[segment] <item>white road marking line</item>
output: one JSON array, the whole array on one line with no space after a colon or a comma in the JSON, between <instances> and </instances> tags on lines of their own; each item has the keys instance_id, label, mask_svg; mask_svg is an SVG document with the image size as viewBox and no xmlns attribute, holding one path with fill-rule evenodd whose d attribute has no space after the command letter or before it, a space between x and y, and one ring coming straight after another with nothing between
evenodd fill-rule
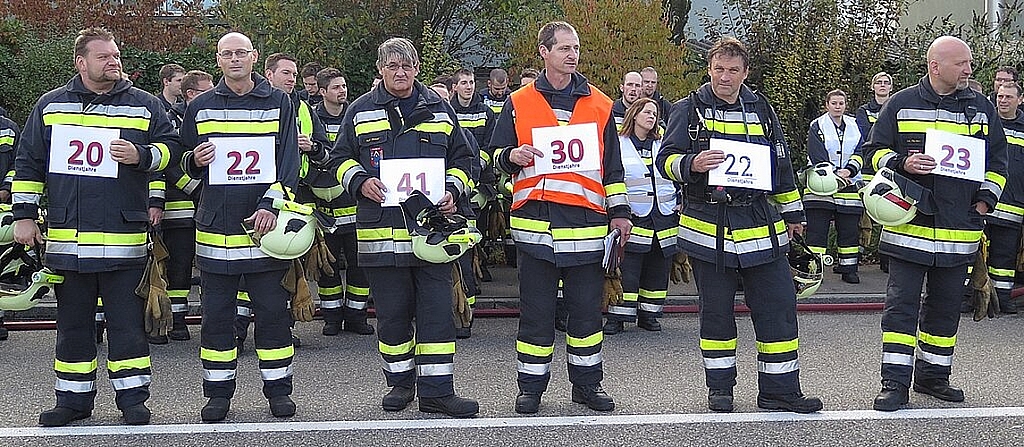
<instances>
[{"instance_id":1,"label":"white road marking line","mask_svg":"<svg viewBox=\"0 0 1024 447\"><path fill-rule=\"evenodd\" d=\"M341 421L203 424L178 424L135 426L77 426L53 428L31 427L0 428L0 438L78 437L85 436L156 435L228 433L342 431L435 429L483 429L525 427L703 424L786 422L937 419L1024 417L1024 407L990 407L984 408L910 409L889 413L870 410L827 411L809 415L781 412L737 413L661 414L554 417L520 417L498 418Z\"/></svg>"}]
</instances>

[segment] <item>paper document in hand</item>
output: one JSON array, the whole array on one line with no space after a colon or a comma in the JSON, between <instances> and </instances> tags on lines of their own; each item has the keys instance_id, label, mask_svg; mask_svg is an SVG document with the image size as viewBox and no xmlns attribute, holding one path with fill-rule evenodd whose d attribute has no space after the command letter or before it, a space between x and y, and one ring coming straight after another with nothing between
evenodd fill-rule
<instances>
[{"instance_id":1,"label":"paper document in hand","mask_svg":"<svg viewBox=\"0 0 1024 447\"><path fill-rule=\"evenodd\" d=\"M619 229L613 229L604 239L604 255L602 261L602 267L605 269L606 273L610 273L617 269L621 261L624 254L624 248L621 242L621 233Z\"/></svg>"}]
</instances>

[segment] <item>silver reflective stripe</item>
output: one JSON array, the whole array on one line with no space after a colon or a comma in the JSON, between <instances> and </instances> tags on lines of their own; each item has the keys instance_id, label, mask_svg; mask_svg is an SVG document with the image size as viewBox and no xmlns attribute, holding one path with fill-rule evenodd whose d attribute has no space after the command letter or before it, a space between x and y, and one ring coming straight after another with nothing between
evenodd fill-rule
<instances>
[{"instance_id":1,"label":"silver reflective stripe","mask_svg":"<svg viewBox=\"0 0 1024 447\"><path fill-rule=\"evenodd\" d=\"M237 260L268 259L271 258L258 248L253 246L249 247L231 248L214 247L197 243L196 250L197 256L213 259L230 261Z\"/></svg>"},{"instance_id":2,"label":"silver reflective stripe","mask_svg":"<svg viewBox=\"0 0 1024 447\"><path fill-rule=\"evenodd\" d=\"M195 213L194 209L187 209L185 210L177 210L165 211L163 217L164 220L185 219L192 219Z\"/></svg>"},{"instance_id":3,"label":"silver reflective stripe","mask_svg":"<svg viewBox=\"0 0 1024 447\"><path fill-rule=\"evenodd\" d=\"M999 209L997 204L997 208L991 211L990 216L991 217L1015 223L1020 225L1024 220L1024 216L1019 215L1011 212L1004 211Z\"/></svg>"},{"instance_id":4,"label":"silver reflective stripe","mask_svg":"<svg viewBox=\"0 0 1024 447\"><path fill-rule=\"evenodd\" d=\"M703 359L704 369L723 369L734 368L736 364L736 356L730 356L728 357L712 358L704 357Z\"/></svg>"},{"instance_id":5,"label":"silver reflective stripe","mask_svg":"<svg viewBox=\"0 0 1024 447\"><path fill-rule=\"evenodd\" d=\"M835 198L835 203L840 206L849 207L863 207L863 203L861 200L841 198Z\"/></svg>"},{"instance_id":6,"label":"silver reflective stripe","mask_svg":"<svg viewBox=\"0 0 1024 447\"><path fill-rule=\"evenodd\" d=\"M466 186L460 178L456 176L452 175L446 175L445 180L447 183L451 183L454 185L461 195L465 193Z\"/></svg>"},{"instance_id":7,"label":"silver reflective stripe","mask_svg":"<svg viewBox=\"0 0 1024 447\"><path fill-rule=\"evenodd\" d=\"M536 245L543 245L549 247L553 247L552 235L545 233L537 233L523 230L511 229L512 239L519 243L524 243Z\"/></svg>"},{"instance_id":8,"label":"silver reflective stripe","mask_svg":"<svg viewBox=\"0 0 1024 447\"><path fill-rule=\"evenodd\" d=\"M151 383L151 375L139 375L115 379L110 379L111 384L115 390L122 390L147 386Z\"/></svg>"},{"instance_id":9,"label":"silver reflective stripe","mask_svg":"<svg viewBox=\"0 0 1024 447\"><path fill-rule=\"evenodd\" d=\"M261 378L266 381L277 380L284 379L293 375L292 365L287 365L289 366L279 368L267 369L260 368Z\"/></svg>"},{"instance_id":10,"label":"silver reflective stripe","mask_svg":"<svg viewBox=\"0 0 1024 447\"><path fill-rule=\"evenodd\" d=\"M166 198L165 190L157 189L150 189L149 192L149 197L154 198L159 198L163 199Z\"/></svg>"},{"instance_id":11,"label":"silver reflective stripe","mask_svg":"<svg viewBox=\"0 0 1024 447\"><path fill-rule=\"evenodd\" d=\"M974 115L974 119L969 121L964 113L960 112L952 112L940 109L901 109L897 111L897 120L920 120L932 122L935 121L944 121L959 124L987 124L989 120L985 112L979 111Z\"/></svg>"},{"instance_id":12,"label":"silver reflective stripe","mask_svg":"<svg viewBox=\"0 0 1024 447\"><path fill-rule=\"evenodd\" d=\"M981 185L980 189L990 191L998 198L1002 195L1002 188L997 184L989 180L985 180Z\"/></svg>"},{"instance_id":13,"label":"silver reflective stripe","mask_svg":"<svg viewBox=\"0 0 1024 447\"><path fill-rule=\"evenodd\" d=\"M90 104L88 110L83 111L83 103L56 103L51 103L44 107L43 114L61 112L84 113L90 115L95 115L148 118L152 116L151 112L145 107L139 106Z\"/></svg>"},{"instance_id":14,"label":"silver reflective stripe","mask_svg":"<svg viewBox=\"0 0 1024 447\"><path fill-rule=\"evenodd\" d=\"M415 368L414 360L412 359L405 360L396 362L384 362L383 369L387 372L394 373L398 373L410 371Z\"/></svg>"},{"instance_id":15,"label":"silver reflective stripe","mask_svg":"<svg viewBox=\"0 0 1024 447\"><path fill-rule=\"evenodd\" d=\"M1013 281L999 281L991 280L995 288L1001 290L1012 290L1014 285L1015 285Z\"/></svg>"},{"instance_id":16,"label":"silver reflective stripe","mask_svg":"<svg viewBox=\"0 0 1024 447\"><path fill-rule=\"evenodd\" d=\"M74 381L61 379L57 378L54 388L58 391L63 391L77 393L85 393L95 391L95 381Z\"/></svg>"},{"instance_id":17,"label":"silver reflective stripe","mask_svg":"<svg viewBox=\"0 0 1024 447\"><path fill-rule=\"evenodd\" d=\"M663 311L663 306L658 304L654 304L641 302L639 304L641 312L642 311L655 313Z\"/></svg>"},{"instance_id":18,"label":"silver reflective stripe","mask_svg":"<svg viewBox=\"0 0 1024 447\"><path fill-rule=\"evenodd\" d=\"M203 369L203 381L225 381L234 380L236 375L236 369Z\"/></svg>"},{"instance_id":19,"label":"silver reflective stripe","mask_svg":"<svg viewBox=\"0 0 1024 447\"><path fill-rule=\"evenodd\" d=\"M173 304L172 303L171 308L172 313L183 313L188 311L188 304Z\"/></svg>"},{"instance_id":20,"label":"silver reflective stripe","mask_svg":"<svg viewBox=\"0 0 1024 447\"><path fill-rule=\"evenodd\" d=\"M268 188L268 190L264 193L263 197L265 198L276 199L284 199L285 197L283 192L278 190Z\"/></svg>"},{"instance_id":21,"label":"silver reflective stripe","mask_svg":"<svg viewBox=\"0 0 1024 447\"><path fill-rule=\"evenodd\" d=\"M942 366L946 366L948 367L952 365L952 356L942 355L930 353L919 349L917 351L917 358L932 364Z\"/></svg>"},{"instance_id":22,"label":"silver reflective stripe","mask_svg":"<svg viewBox=\"0 0 1024 447\"><path fill-rule=\"evenodd\" d=\"M590 240L568 240L564 241L556 240L553 246L555 253L578 253L590 251L603 251L604 247L604 243L602 238Z\"/></svg>"},{"instance_id":23,"label":"silver reflective stripe","mask_svg":"<svg viewBox=\"0 0 1024 447\"><path fill-rule=\"evenodd\" d=\"M897 154L894 152L885 155L879 159L877 168L886 167L890 160L896 156Z\"/></svg>"},{"instance_id":24,"label":"silver reflective stripe","mask_svg":"<svg viewBox=\"0 0 1024 447\"><path fill-rule=\"evenodd\" d=\"M248 307L244 306L236 306L236 315L241 316L247 317L251 317L252 315L252 311L253 310Z\"/></svg>"},{"instance_id":25,"label":"silver reflective stripe","mask_svg":"<svg viewBox=\"0 0 1024 447\"><path fill-rule=\"evenodd\" d=\"M192 179L181 189L184 193L190 194L198 187L202 184L200 180Z\"/></svg>"},{"instance_id":26,"label":"silver reflective stripe","mask_svg":"<svg viewBox=\"0 0 1024 447\"><path fill-rule=\"evenodd\" d=\"M369 111L362 111L355 114L353 120L355 124L361 124L359 123L374 121L387 119L387 115L385 110L371 110Z\"/></svg>"},{"instance_id":27,"label":"silver reflective stripe","mask_svg":"<svg viewBox=\"0 0 1024 447\"><path fill-rule=\"evenodd\" d=\"M883 230L880 241L888 243L931 253L964 254L972 254L976 252L978 247L978 242L964 242L932 241L898 234Z\"/></svg>"},{"instance_id":28,"label":"silver reflective stripe","mask_svg":"<svg viewBox=\"0 0 1024 447\"><path fill-rule=\"evenodd\" d=\"M889 352L883 352L882 363L909 366L913 366L914 362L913 360L913 356L906 354L895 353Z\"/></svg>"},{"instance_id":29,"label":"silver reflective stripe","mask_svg":"<svg viewBox=\"0 0 1024 447\"><path fill-rule=\"evenodd\" d=\"M581 366L585 367L594 366L598 365L602 363L602 355L599 351L598 353L592 355L584 356L580 356L571 354L567 354L567 359L569 364L577 366Z\"/></svg>"},{"instance_id":30,"label":"silver reflective stripe","mask_svg":"<svg viewBox=\"0 0 1024 447\"><path fill-rule=\"evenodd\" d=\"M550 370L550 363L527 363L520 361L518 363L517 371L524 374L538 376L545 375L549 374Z\"/></svg>"},{"instance_id":31,"label":"silver reflective stripe","mask_svg":"<svg viewBox=\"0 0 1024 447\"><path fill-rule=\"evenodd\" d=\"M793 202L781 205L780 212L785 213L791 212L802 211L803 209L803 204L798 200Z\"/></svg>"},{"instance_id":32,"label":"silver reflective stripe","mask_svg":"<svg viewBox=\"0 0 1024 447\"><path fill-rule=\"evenodd\" d=\"M705 117L712 118L718 121L724 121L740 123L746 122L748 124L756 124L760 123L758 114L753 112L748 112L744 113L739 111L725 111L717 109L705 108L703 116Z\"/></svg>"},{"instance_id":33,"label":"silver reflective stripe","mask_svg":"<svg viewBox=\"0 0 1024 447\"><path fill-rule=\"evenodd\" d=\"M280 119L280 108L265 110L239 110L227 109L223 110L209 109L203 109L198 111L194 121L198 122L213 120L222 121L271 121Z\"/></svg>"},{"instance_id":34,"label":"silver reflective stripe","mask_svg":"<svg viewBox=\"0 0 1024 447\"><path fill-rule=\"evenodd\" d=\"M769 374L784 374L800 370L799 363L799 359L789 361L783 362L768 362L758 361L758 371Z\"/></svg>"},{"instance_id":35,"label":"silver reflective stripe","mask_svg":"<svg viewBox=\"0 0 1024 447\"><path fill-rule=\"evenodd\" d=\"M334 299L332 300L321 300L320 305L321 309L336 309L341 308L342 304L342 299Z\"/></svg>"},{"instance_id":36,"label":"silver reflective stripe","mask_svg":"<svg viewBox=\"0 0 1024 447\"><path fill-rule=\"evenodd\" d=\"M840 258L839 266L840 265L858 265L858 261L856 257L852 257L850 258Z\"/></svg>"},{"instance_id":37,"label":"silver reflective stripe","mask_svg":"<svg viewBox=\"0 0 1024 447\"><path fill-rule=\"evenodd\" d=\"M724 240L724 246L725 252L734 254L749 253L772 249L771 237L767 237L738 243L728 240ZM706 247L712 250L716 249L716 244L715 237L698 232L682 226L679 226L679 237L689 241ZM789 243L789 238L786 233L778 234L779 246Z\"/></svg>"},{"instance_id":38,"label":"silver reflective stripe","mask_svg":"<svg viewBox=\"0 0 1024 447\"><path fill-rule=\"evenodd\" d=\"M41 194L29 193L14 193L12 196L12 200L14 204L31 204L38 205L41 199Z\"/></svg>"},{"instance_id":39,"label":"silver reflective stripe","mask_svg":"<svg viewBox=\"0 0 1024 447\"><path fill-rule=\"evenodd\" d=\"M633 232L629 237L629 243L638 245L643 246L647 246L651 245L653 241L652 237L648 236L639 236Z\"/></svg>"},{"instance_id":40,"label":"silver reflective stripe","mask_svg":"<svg viewBox=\"0 0 1024 447\"><path fill-rule=\"evenodd\" d=\"M607 311L611 314L621 315L636 316L637 310L635 307L613 306L609 306Z\"/></svg>"},{"instance_id":41,"label":"silver reflective stripe","mask_svg":"<svg viewBox=\"0 0 1024 447\"><path fill-rule=\"evenodd\" d=\"M431 364L417 365L416 368L418 376L437 376L452 375L454 371L454 365L451 363L447 363L443 364Z\"/></svg>"},{"instance_id":42,"label":"silver reflective stripe","mask_svg":"<svg viewBox=\"0 0 1024 447\"><path fill-rule=\"evenodd\" d=\"M95 315L95 321L100 322L105 321L105 314L102 312L97 312Z\"/></svg>"},{"instance_id":43,"label":"silver reflective stripe","mask_svg":"<svg viewBox=\"0 0 1024 447\"><path fill-rule=\"evenodd\" d=\"M473 121L483 119L485 119L487 115L483 112L478 113L457 113L456 116L459 121Z\"/></svg>"},{"instance_id":44,"label":"silver reflective stripe","mask_svg":"<svg viewBox=\"0 0 1024 447\"><path fill-rule=\"evenodd\" d=\"M368 306L368 301L358 301L347 299L345 302L345 306L351 309L360 310L366 309Z\"/></svg>"}]
</instances>

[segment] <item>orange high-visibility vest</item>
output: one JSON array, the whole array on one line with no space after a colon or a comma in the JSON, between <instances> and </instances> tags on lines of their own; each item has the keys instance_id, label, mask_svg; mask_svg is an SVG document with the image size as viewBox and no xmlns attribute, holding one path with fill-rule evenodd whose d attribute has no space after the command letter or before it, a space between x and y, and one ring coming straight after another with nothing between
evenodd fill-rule
<instances>
[{"instance_id":1,"label":"orange high-visibility vest","mask_svg":"<svg viewBox=\"0 0 1024 447\"><path fill-rule=\"evenodd\" d=\"M612 100L590 84L591 95L578 98L568 124L596 123L599 132L598 141L601 169L588 171L537 174L534 164L524 167L521 172L513 176L513 202L510 209L518 209L529 200L538 200L588 208L606 215L603 176L604 142L602 133L611 114ZM535 83L512 93L509 97L516 112L515 121L516 133L520 144L533 144L532 132L534 128L559 126L559 123L552 109L542 94L536 90Z\"/></svg>"}]
</instances>

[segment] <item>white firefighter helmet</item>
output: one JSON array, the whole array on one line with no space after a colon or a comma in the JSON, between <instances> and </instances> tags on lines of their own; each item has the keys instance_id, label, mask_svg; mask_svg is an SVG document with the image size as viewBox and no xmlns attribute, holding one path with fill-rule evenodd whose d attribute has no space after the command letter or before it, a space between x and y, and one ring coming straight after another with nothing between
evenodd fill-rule
<instances>
[{"instance_id":1,"label":"white firefighter helmet","mask_svg":"<svg viewBox=\"0 0 1024 447\"><path fill-rule=\"evenodd\" d=\"M6 245L14 242L14 217L10 204L0 204L0 245Z\"/></svg>"},{"instance_id":2,"label":"white firefighter helmet","mask_svg":"<svg viewBox=\"0 0 1024 447\"><path fill-rule=\"evenodd\" d=\"M293 202L275 198L273 207L279 210L275 228L265 235L257 237L250 227L246 227L247 232L261 251L270 256L277 259L289 260L299 258L309 251L315 239L317 227L317 221L311 207Z\"/></svg>"},{"instance_id":3,"label":"white firefighter helmet","mask_svg":"<svg viewBox=\"0 0 1024 447\"><path fill-rule=\"evenodd\" d=\"M849 180L842 178L835 173L835 166L828 162L821 162L809 169L806 175L806 186L811 193L822 196L830 196L849 185Z\"/></svg>"},{"instance_id":4,"label":"white firefighter helmet","mask_svg":"<svg viewBox=\"0 0 1024 447\"><path fill-rule=\"evenodd\" d=\"M788 256L796 292L797 299L803 299L812 296L819 288L823 279L823 262L820 255L812 252L801 237L796 237L791 241Z\"/></svg>"},{"instance_id":5,"label":"white firefighter helmet","mask_svg":"<svg viewBox=\"0 0 1024 447\"><path fill-rule=\"evenodd\" d=\"M482 236L476 228L469 226L465 217L458 215L445 216L425 195L418 191L414 191L401 205L405 216L407 228L412 238L414 256L431 263L447 263L457 259L481 240Z\"/></svg>"},{"instance_id":6,"label":"white firefighter helmet","mask_svg":"<svg viewBox=\"0 0 1024 447\"><path fill-rule=\"evenodd\" d=\"M908 196L897 183L896 173L888 168L882 168L864 188L860 190L865 210L874 221L885 226L898 226L911 221L917 214L917 206L918 201Z\"/></svg>"}]
</instances>

